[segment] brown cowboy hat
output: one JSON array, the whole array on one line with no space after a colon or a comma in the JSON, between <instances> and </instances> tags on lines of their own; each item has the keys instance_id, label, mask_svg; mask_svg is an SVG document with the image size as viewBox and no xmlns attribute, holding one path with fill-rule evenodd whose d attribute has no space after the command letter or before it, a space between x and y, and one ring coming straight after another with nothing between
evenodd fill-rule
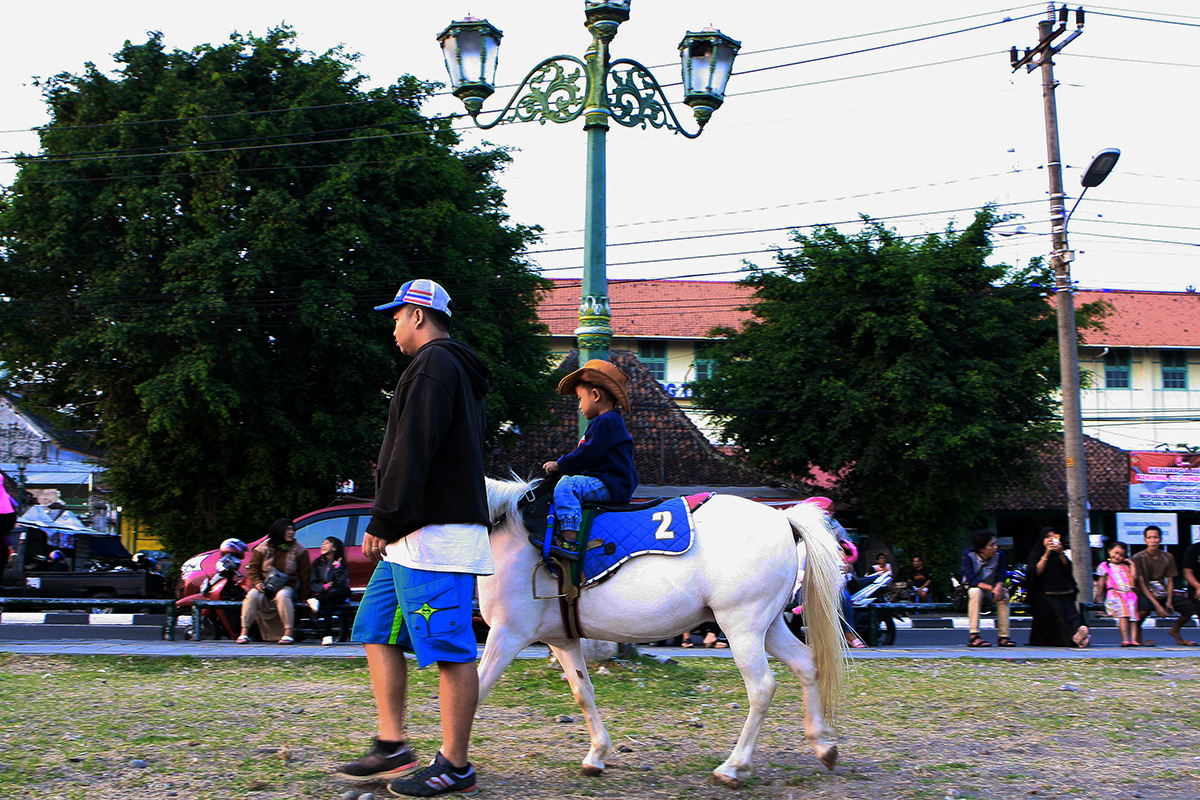
<instances>
[{"instance_id":1,"label":"brown cowboy hat","mask_svg":"<svg viewBox=\"0 0 1200 800\"><path fill-rule=\"evenodd\" d=\"M572 395L580 382L587 382L597 384L610 392L624 411L628 413L631 407L628 397L626 375L608 361L597 359L587 361L583 367L565 376L558 385L557 390L560 395Z\"/></svg>"}]
</instances>

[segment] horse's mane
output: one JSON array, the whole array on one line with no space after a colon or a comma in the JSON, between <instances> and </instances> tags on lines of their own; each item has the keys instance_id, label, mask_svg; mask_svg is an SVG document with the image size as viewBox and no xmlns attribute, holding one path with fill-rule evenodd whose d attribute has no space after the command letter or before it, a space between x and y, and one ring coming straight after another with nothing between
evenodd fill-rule
<instances>
[{"instance_id":1,"label":"horse's mane","mask_svg":"<svg viewBox=\"0 0 1200 800\"><path fill-rule=\"evenodd\" d=\"M517 515L517 503L525 494L541 483L541 479L522 480L514 472L511 480L501 480L488 477L486 483L490 518L495 521L506 515Z\"/></svg>"}]
</instances>

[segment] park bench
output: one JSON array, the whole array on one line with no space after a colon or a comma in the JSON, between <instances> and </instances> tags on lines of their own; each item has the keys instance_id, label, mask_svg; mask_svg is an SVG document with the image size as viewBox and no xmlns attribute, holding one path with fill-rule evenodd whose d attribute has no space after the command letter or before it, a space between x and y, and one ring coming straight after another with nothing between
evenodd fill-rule
<instances>
[{"instance_id":1,"label":"park bench","mask_svg":"<svg viewBox=\"0 0 1200 800\"><path fill-rule=\"evenodd\" d=\"M112 610L121 609L139 610L144 609L158 609L166 616L163 637L167 641L174 641L177 611L174 599L122 598L55 598L33 597L0 597L0 614L10 608L21 608L35 610L44 610L78 609L89 610L99 607Z\"/></svg>"},{"instance_id":2,"label":"park bench","mask_svg":"<svg viewBox=\"0 0 1200 800\"><path fill-rule=\"evenodd\" d=\"M871 648L878 645L878 636L879 616L880 612L887 612L900 616L908 616L914 613L934 611L946 611L959 613L953 603L905 603L890 602L886 603L873 603L866 606L870 616L870 623L867 633L867 643ZM1086 624L1089 611L1104 611L1104 605L1100 603L1080 603L1080 611ZM1022 604L1010 604L1010 613L1014 615L1025 615L1029 613L1029 605Z\"/></svg>"},{"instance_id":3,"label":"park bench","mask_svg":"<svg viewBox=\"0 0 1200 800\"><path fill-rule=\"evenodd\" d=\"M202 610L207 609L223 609L231 611L240 617L240 611L243 601L198 599L192 603L192 621L193 641L201 641L201 629ZM343 619L343 632L349 633L349 625L344 623L348 614L352 616L356 612L359 605L358 601L349 601L339 604L337 614ZM308 606L304 603L295 603L297 620L303 619L302 615L309 612Z\"/></svg>"}]
</instances>

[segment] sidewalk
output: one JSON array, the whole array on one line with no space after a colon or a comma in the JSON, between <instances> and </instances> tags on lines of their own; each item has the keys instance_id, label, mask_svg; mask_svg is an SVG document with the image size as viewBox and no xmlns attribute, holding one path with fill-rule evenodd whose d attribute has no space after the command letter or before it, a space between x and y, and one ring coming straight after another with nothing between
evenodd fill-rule
<instances>
[{"instance_id":1,"label":"sidewalk","mask_svg":"<svg viewBox=\"0 0 1200 800\"><path fill-rule=\"evenodd\" d=\"M0 641L0 652L28 655L92 655L158 657L230 658L244 657L293 659L298 658L365 658L362 645L347 643L324 647L314 643L283 645L264 643L241 645L229 641L209 642L168 642L48 640L44 641ZM1157 647L1125 648L1114 646L1095 646L1084 649L1031 647L970 649L964 646L894 646L850 651L853 660L973 658L1026 661L1031 660L1095 659L1174 659L1200 656L1200 648L1161 644ZM669 658L679 661L694 658L731 658L729 649L661 647L641 646L639 652L658 659ZM549 649L542 644L523 649L518 658L549 658Z\"/></svg>"}]
</instances>

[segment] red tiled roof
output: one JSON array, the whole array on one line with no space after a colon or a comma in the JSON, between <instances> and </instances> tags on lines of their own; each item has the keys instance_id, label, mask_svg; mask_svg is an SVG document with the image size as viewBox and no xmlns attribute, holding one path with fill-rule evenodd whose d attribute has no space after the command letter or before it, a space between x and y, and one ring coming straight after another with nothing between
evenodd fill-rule
<instances>
[{"instance_id":1,"label":"red tiled roof","mask_svg":"<svg viewBox=\"0 0 1200 800\"><path fill-rule=\"evenodd\" d=\"M724 281L672 280L626 280L607 282L612 314L614 337L653 337L704 338L713 327L737 328L752 315L738 309L753 302L753 289ZM548 326L552 336L571 336L578 326L581 280L554 280L552 289L543 298L538 308L539 320Z\"/></svg>"},{"instance_id":2,"label":"red tiled roof","mask_svg":"<svg viewBox=\"0 0 1200 800\"><path fill-rule=\"evenodd\" d=\"M1103 330L1081 330L1084 343L1093 346L1148 348L1152 347L1175 348L1200 348L1200 292L1167 292L1128 290L1078 290L1075 294L1076 306L1101 300L1110 304L1110 313L1102 319Z\"/></svg>"}]
</instances>

